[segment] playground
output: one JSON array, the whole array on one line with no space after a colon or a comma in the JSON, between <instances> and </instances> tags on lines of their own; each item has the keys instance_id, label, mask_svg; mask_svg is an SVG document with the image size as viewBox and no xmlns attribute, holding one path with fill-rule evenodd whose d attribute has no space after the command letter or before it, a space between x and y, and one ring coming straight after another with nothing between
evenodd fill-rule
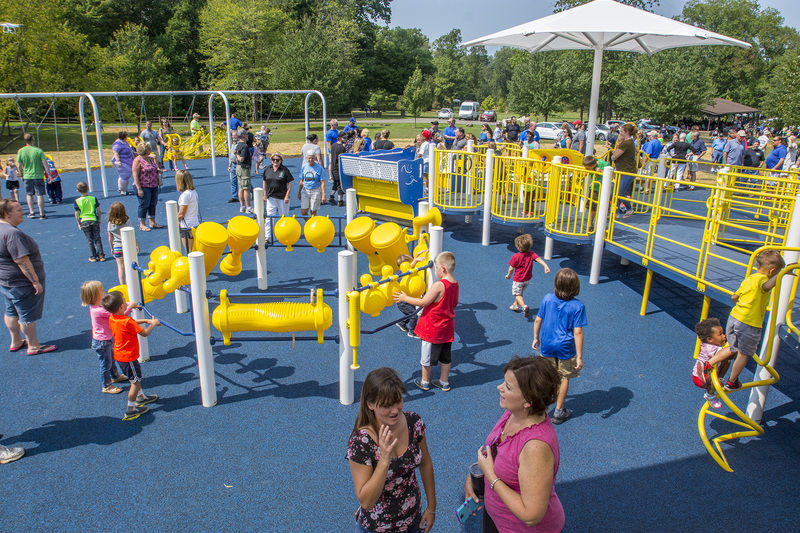
<instances>
[{"instance_id":1,"label":"playground","mask_svg":"<svg viewBox=\"0 0 800 533\"><path fill-rule=\"evenodd\" d=\"M44 318L38 324L41 339L59 345L58 352L32 357L10 352L1 358L4 445L26 447L26 457L2 469L9 486L1 522L6 530L94 529L125 521L125 509L135 502L139 527L148 529L349 531L357 504L344 451L357 410L361 381L372 368L394 367L406 384L405 409L418 412L425 422L437 483L437 531L480 531L479 519L460 527L454 512L463 500L464 478L477 450L501 413L496 388L510 355L530 353L532 321L508 310L511 283L503 278L519 227L534 235L534 251L544 255L546 230L555 235L546 218L515 216L505 223L492 222L490 242L483 247L481 221L464 222L462 214L445 214L442 249L455 253L461 294L456 314L452 390L423 392L412 385L419 372L419 343L392 326L360 338L353 405L340 403L340 345L331 340L268 340L271 333L235 334L230 344L216 342L212 347L216 406L204 408L194 338L161 326L149 338L150 360L143 365L145 391L161 396L149 413L132 422L121 421L122 397L100 394L96 358L90 350L89 315L79 304L78 286L86 279L101 279L107 290L117 284L114 262L87 264L84 238L72 225L75 182L85 179L85 172L64 173L65 204L48 208L48 220L27 220L19 227L39 242L48 276ZM657 273L647 284L646 269L635 263L621 266L619 254L604 252L598 284L590 284L593 246L586 238L555 241L549 276L536 272L526 295L534 312L541 297L552 288L554 271L565 266L577 270L589 321L585 336L585 369L571 387L566 405L575 412L573 419L557 428L562 458L556 489L567 513L566 531L698 530L708 525L709 498L713 499L715 523L731 522L736 527L794 530L794 507L773 505L777 501L793 502L800 461L797 454L800 368L796 352L782 347L778 355L781 380L771 388L763 416L764 435L723 443L733 473L724 472L705 451L696 427L703 394L690 381L696 337L691 329L703 311L703 301L696 289ZM321 253L311 247L266 247L269 292L305 293L337 290L337 238ZM218 156L213 178L208 158L188 161L199 196L203 220L226 224L239 210L225 202L229 188L224 158ZM256 251L242 250L242 272L232 278L213 270L206 281L211 292L258 293ZM150 312L186 333L192 330L190 313L177 314L172 295L146 304ZM168 243L167 230L136 232L139 265L146 265L151 251ZM361 331L375 330L403 315L393 306L374 317L361 313ZM165 201L178 199L172 178L165 178L156 217L164 224ZM708 300L708 315L725 319L730 307L718 298ZM134 214L136 197L99 197L103 211L118 199ZM708 433L725 433L735 427L714 419ZM345 216L345 208L325 205L319 215ZM365 256L357 254L358 276L369 271ZM748 392L737 392L730 397L743 408ZM337 312L326 335L336 336ZM756 366L751 362L743 376L748 381ZM295 176L300 161L286 160ZM640 317L646 287L650 296ZM290 214L299 212L293 197Z\"/></svg>"}]
</instances>

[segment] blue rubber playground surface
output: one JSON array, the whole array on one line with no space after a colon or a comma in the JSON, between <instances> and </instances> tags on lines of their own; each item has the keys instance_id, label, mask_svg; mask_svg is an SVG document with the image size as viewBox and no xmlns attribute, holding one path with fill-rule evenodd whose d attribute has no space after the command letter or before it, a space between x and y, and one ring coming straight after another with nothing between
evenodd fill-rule
<instances>
[{"instance_id":1,"label":"blue rubber playground surface","mask_svg":"<svg viewBox=\"0 0 800 533\"><path fill-rule=\"evenodd\" d=\"M86 244L73 219L74 186L86 173L64 175L65 204L47 207L48 220L27 220L19 227L39 242L48 273L45 315L38 325L40 340L60 346L55 353L31 357L2 350L0 369L0 443L28 449L24 459L0 467L4 490L0 531L80 531L123 528L147 531L351 531L357 504L344 451L359 405L342 406L338 400L338 347L335 343L243 342L214 346L217 406L202 408L193 339L160 327L149 337L151 360L143 366L145 391L161 396L150 413L128 423L121 420L126 396L102 394L98 362L90 350L89 311L80 307L79 286L86 279L100 279L107 288L117 284L115 262L89 263ZM800 357L783 348L776 363L782 379L770 392L763 420L765 435L723 445L735 473L727 474L707 455L696 430L703 392L692 384L690 376L695 337L692 328L700 313L702 295L656 274L646 317L638 316L645 271L638 265L619 266L619 257L606 251L600 285L588 285L591 246L557 242L549 276L537 270L524 298L534 311L552 284L556 269L569 266L579 272L590 325L585 330L585 369L571 384L567 404L575 417L557 428L562 455L556 488L566 512L566 531L699 531L707 529L797 531L797 480L800 475ZM407 383L406 409L421 413L435 469L438 505L434 532L480 531L478 519L460 527L454 512L463 499L464 478L477 450L501 414L496 386L502 380L502 367L513 354L529 354L533 321L511 311L510 281L504 279L517 228L493 224L492 245L481 247L479 216L470 225L454 215L445 221L444 249L455 252L460 290L451 392L416 390L419 343L393 327L363 338L356 375L356 399L366 373L379 366L393 366ZM270 290L336 289L336 250L271 248L267 253ZM211 177L209 160L189 162L200 198L203 219L224 222L238 214L238 204L227 204L230 185L220 159L217 178ZM255 291L255 256L248 252L241 275L232 279L215 272L208 277L209 290ZM151 304L156 315L189 330L189 315L176 315L172 295ZM166 230L137 232L143 264L152 248L167 243ZM171 173L165 175L157 221L164 223L164 201L177 198ZM395 307L374 318L364 316L362 329L371 329L401 316ZM136 197L99 198L104 213L112 201L122 200L135 222ZM535 252L544 252L544 238L541 226L531 225ZM732 431L732 426L714 419L708 435ZM729 309L715 301L710 314L725 320ZM322 206L321 214L344 215L344 208ZM748 391L732 395L741 407L746 403ZM116 191L114 171L109 170L109 190ZM10 342L4 327L0 344ZM300 214L295 195L291 212Z\"/></svg>"}]
</instances>

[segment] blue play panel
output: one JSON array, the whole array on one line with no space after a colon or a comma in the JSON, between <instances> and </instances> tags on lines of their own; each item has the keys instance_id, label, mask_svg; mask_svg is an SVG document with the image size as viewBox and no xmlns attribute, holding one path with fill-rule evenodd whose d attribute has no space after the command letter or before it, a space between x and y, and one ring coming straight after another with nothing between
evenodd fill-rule
<instances>
[{"instance_id":1,"label":"blue play panel","mask_svg":"<svg viewBox=\"0 0 800 533\"><path fill-rule=\"evenodd\" d=\"M193 340L161 327L150 336L151 361L143 365L145 391L161 396L150 413L132 422L121 421L126 395L102 395L98 361L91 351L88 309L80 308L79 285L86 279L100 279L107 288L117 284L115 262L89 263L86 244L73 219L74 186L86 173L64 175L65 204L48 207L48 220L26 220L20 227L39 242L48 272L45 317L37 324L41 341L59 345L58 352L34 357L5 352L0 359L0 427L3 445L27 447L26 458L0 467L4 487L0 531L81 531L126 527L147 531L351 531L357 501L344 451L359 405L342 406L338 400L338 347L335 343L245 342L214 346L218 406L202 408ZM800 357L786 348L780 352L776 366L783 379L769 394L762 437L724 445L734 473L724 473L704 451L696 427L703 392L690 382L694 331L702 300L699 294L661 276L654 280L647 317L638 316L645 271L640 265L619 266L619 257L606 251L600 285L588 285L591 245L559 242L547 276L537 267L525 297L533 309L552 286L555 269L568 266L579 272L589 320L582 376L572 382L567 403L575 418L560 426L561 467L556 488L566 510L566 531L699 531L709 529L795 531L800 452L797 403L800 398ZM461 300L457 310L452 392L419 392L412 383L419 374L419 343L393 327L363 339L356 376L356 395L367 372L382 365L395 368L407 384L406 408L422 414L434 463L438 500L435 532L479 531L479 519L460 527L454 512L463 499L464 478L477 450L501 414L496 390L510 356L529 353L533 322L511 311L511 282L504 279L517 228L494 224L491 247L480 246L480 220L467 225L455 214L445 222L444 248L455 252ZM337 250L272 248L266 252L271 290L335 289ZM218 176L212 179L208 161L190 161L205 220L225 221L238 214L238 204L230 204L227 173L220 158ZM232 279L215 272L209 276L209 289L255 290L255 255L248 251L241 276ZM156 315L189 330L189 316L176 314L172 295L151 304ZM167 243L166 230L137 232L144 264L151 249ZM159 202L158 221L164 223L163 201L177 198L171 173L167 173ZM364 317L363 329L372 329L401 315L392 307L377 318ZM105 213L112 200L122 200L135 223L136 197L99 198ZM537 253L544 250L541 225L531 225ZM710 436L733 429L718 419L711 423ZM729 308L714 302L711 314L725 320ZM323 206L320 213L344 215L344 208ZM109 169L109 191L116 191L114 171ZM742 406L746 392L733 396ZM291 213L300 213L295 195Z\"/></svg>"}]
</instances>

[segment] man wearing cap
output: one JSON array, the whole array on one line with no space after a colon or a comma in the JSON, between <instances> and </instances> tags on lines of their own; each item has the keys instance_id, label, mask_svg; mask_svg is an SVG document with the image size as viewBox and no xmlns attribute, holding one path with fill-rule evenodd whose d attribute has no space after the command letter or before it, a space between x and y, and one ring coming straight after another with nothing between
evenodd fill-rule
<instances>
[{"instance_id":1,"label":"man wearing cap","mask_svg":"<svg viewBox=\"0 0 800 533\"><path fill-rule=\"evenodd\" d=\"M577 144L577 151L578 151L585 155L592 155L591 151L586 152L586 144L587 136L586 132L585 127L581 120L575 120L572 124L576 129L577 131L573 139L573 149Z\"/></svg>"},{"instance_id":2,"label":"man wearing cap","mask_svg":"<svg viewBox=\"0 0 800 533\"><path fill-rule=\"evenodd\" d=\"M238 185L238 195L240 206L240 212L245 213L253 213L253 209L251 205L251 192L252 188L251 181L251 171L252 155L250 151L250 144L248 141L248 132L243 129L239 131L239 141L235 149L236 163L237 161L236 174Z\"/></svg>"},{"instance_id":3,"label":"man wearing cap","mask_svg":"<svg viewBox=\"0 0 800 533\"><path fill-rule=\"evenodd\" d=\"M348 124L344 127L343 132L345 134L352 130L357 130L355 117L351 117L349 120Z\"/></svg>"},{"instance_id":4,"label":"man wearing cap","mask_svg":"<svg viewBox=\"0 0 800 533\"><path fill-rule=\"evenodd\" d=\"M743 159L745 147L744 146L744 140L746 133L744 130L739 130L738 133L732 128L729 133L729 138L723 150L723 164L726 165L741 166Z\"/></svg>"},{"instance_id":5,"label":"man wearing cap","mask_svg":"<svg viewBox=\"0 0 800 533\"><path fill-rule=\"evenodd\" d=\"M430 140L436 143L441 142L442 138L441 133L438 128L439 123L438 120L431 120L431 128L429 129L430 133Z\"/></svg>"},{"instance_id":6,"label":"man wearing cap","mask_svg":"<svg viewBox=\"0 0 800 533\"><path fill-rule=\"evenodd\" d=\"M197 113L192 114L192 119L190 123L190 132L192 135L203 129L199 119L200 115Z\"/></svg>"},{"instance_id":7,"label":"man wearing cap","mask_svg":"<svg viewBox=\"0 0 800 533\"><path fill-rule=\"evenodd\" d=\"M326 204L325 187L325 182L323 179L323 167L317 161L316 156L316 152L312 150L308 150L304 155L304 161L301 167L300 177L302 181L301 186L298 191L298 198L301 203L301 213L304 217L311 211L311 216L315 216L319 208L320 204Z\"/></svg>"},{"instance_id":8,"label":"man wearing cap","mask_svg":"<svg viewBox=\"0 0 800 533\"><path fill-rule=\"evenodd\" d=\"M448 127L444 129L443 135L443 139L445 144L445 148L448 150L452 149L453 144L456 138L456 134L455 119L448 119Z\"/></svg>"}]
</instances>

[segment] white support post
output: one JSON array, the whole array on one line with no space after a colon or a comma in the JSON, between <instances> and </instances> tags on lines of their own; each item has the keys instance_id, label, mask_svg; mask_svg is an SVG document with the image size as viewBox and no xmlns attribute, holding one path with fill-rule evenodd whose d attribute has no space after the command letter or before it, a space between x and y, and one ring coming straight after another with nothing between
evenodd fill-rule
<instances>
[{"instance_id":1,"label":"white support post","mask_svg":"<svg viewBox=\"0 0 800 533\"><path fill-rule=\"evenodd\" d=\"M178 209L177 202L173 200L169 200L165 203L166 207L166 215L168 232L169 246L170 250L182 253L180 238L180 232L178 216ZM176 290L174 293L176 309L176 313L184 313L188 312L188 307L186 294L180 290Z\"/></svg>"},{"instance_id":2,"label":"white support post","mask_svg":"<svg viewBox=\"0 0 800 533\"><path fill-rule=\"evenodd\" d=\"M472 155L468 155L470 164L466 179L466 193L467 201L470 205L473 191L473 183L475 171L475 164L476 158ZM467 140L466 150L469 154L475 154L474 140ZM471 223L471 215L465 215L465 223Z\"/></svg>"},{"instance_id":3,"label":"white support post","mask_svg":"<svg viewBox=\"0 0 800 533\"><path fill-rule=\"evenodd\" d=\"M786 317L789 307L792 303L790 299L793 279L785 275L782 281L780 294L774 295L773 306L767 318L768 325L772 318L772 313L777 313L770 360L769 365L774 368L780 345L779 327L786 323ZM759 423L762 418L769 387L765 385L751 389L747 409L747 416ZM800 247L800 194L796 195L789 225L787 229L785 247ZM800 254L794 251L785 251L782 256L787 265L798 262ZM759 367L754 379L759 380L767 379L771 376L765 368ZM768 340L765 335L759 354L762 362L766 356L766 351Z\"/></svg>"},{"instance_id":4,"label":"white support post","mask_svg":"<svg viewBox=\"0 0 800 533\"><path fill-rule=\"evenodd\" d=\"M121 228L121 236L126 284L128 289L128 297L131 302L141 303L143 300L137 271L133 268L132 263L137 260L137 248L134 229L130 227ZM144 362L149 361L149 345L146 337L139 335L139 344L140 354L139 361ZM144 312L138 309L133 309L131 315L135 319L145 319Z\"/></svg>"},{"instance_id":5,"label":"white support post","mask_svg":"<svg viewBox=\"0 0 800 533\"><path fill-rule=\"evenodd\" d=\"M495 151L491 149L486 149L486 156L484 182L484 195L483 210L482 233L482 246L489 246L490 242L491 216L491 208L493 196L494 158Z\"/></svg>"},{"instance_id":6,"label":"white support post","mask_svg":"<svg viewBox=\"0 0 800 533\"><path fill-rule=\"evenodd\" d=\"M430 260L434 260L443 250L443 228L440 226L433 226L430 230L430 241L429 256ZM432 268L428 277L428 289L439 279L434 268Z\"/></svg>"},{"instance_id":7,"label":"white support post","mask_svg":"<svg viewBox=\"0 0 800 533\"><path fill-rule=\"evenodd\" d=\"M210 327L208 301L206 295L206 279L204 253L200 252L192 252L188 255L191 288L192 308L195 331L195 340L197 352L198 372L200 382L202 405L206 407L211 407L217 404L217 397L215 381L213 354L210 342Z\"/></svg>"},{"instance_id":8,"label":"white support post","mask_svg":"<svg viewBox=\"0 0 800 533\"><path fill-rule=\"evenodd\" d=\"M529 147L527 144L523 144L522 151L522 158L524 159L528 159L529 157Z\"/></svg>"},{"instance_id":9,"label":"white support post","mask_svg":"<svg viewBox=\"0 0 800 533\"><path fill-rule=\"evenodd\" d=\"M339 368L339 402L344 405L351 405L354 401L354 372L351 367L353 356L347 321L349 314L349 305L347 301L347 293L355 288L356 276L355 263L353 259L355 252L348 250L338 251L338 304L339 326L339 345L340 349Z\"/></svg>"},{"instance_id":10,"label":"white support post","mask_svg":"<svg viewBox=\"0 0 800 533\"><path fill-rule=\"evenodd\" d=\"M553 256L554 242L551 237L547 236L545 240L544 260L552 260ZM554 194L552 179L553 173L551 169L550 175L551 179L547 187L546 195ZM560 166L562 160L561 156L554 156L551 164L559 164ZM523 199L522 183L521 185L520 198Z\"/></svg>"},{"instance_id":11,"label":"white support post","mask_svg":"<svg viewBox=\"0 0 800 533\"><path fill-rule=\"evenodd\" d=\"M94 96L90 93L84 93L89 100L92 107L94 118L94 122L96 134L96 139L98 150L98 155L102 188L104 197L108 197L108 190L106 180L105 165L102 140L99 109Z\"/></svg>"},{"instance_id":12,"label":"white support post","mask_svg":"<svg viewBox=\"0 0 800 533\"><path fill-rule=\"evenodd\" d=\"M264 190L260 186L253 189L254 212L256 216L256 220L259 227L259 233L257 239L257 249L256 253L257 265L257 285L259 290L264 290L268 289L266 248L265 247L266 234L265 231L265 219L264 210L265 206L264 199Z\"/></svg>"},{"instance_id":13,"label":"white support post","mask_svg":"<svg viewBox=\"0 0 800 533\"><path fill-rule=\"evenodd\" d=\"M613 168L609 166L604 169L599 201L596 214L594 242L589 284L598 284L600 274L604 245L608 217L611 193L613 188Z\"/></svg>"},{"instance_id":14,"label":"white support post","mask_svg":"<svg viewBox=\"0 0 800 533\"><path fill-rule=\"evenodd\" d=\"M84 103L86 98L85 95L81 95L79 99L79 116L84 154L84 161L86 170L87 182L90 191L94 193L94 189L88 144L88 139L84 111Z\"/></svg>"},{"instance_id":15,"label":"white support post","mask_svg":"<svg viewBox=\"0 0 800 533\"><path fill-rule=\"evenodd\" d=\"M662 179L665 179L667 174L667 169L666 162L667 154L663 151L659 157L657 169L657 176Z\"/></svg>"},{"instance_id":16,"label":"white support post","mask_svg":"<svg viewBox=\"0 0 800 533\"><path fill-rule=\"evenodd\" d=\"M430 206L434 206L433 198L433 194L434 184L439 182L437 180L438 176L435 175L435 159L436 161L435 146L430 142L428 152L428 165L429 169L428 178L428 201Z\"/></svg>"},{"instance_id":17,"label":"white support post","mask_svg":"<svg viewBox=\"0 0 800 533\"><path fill-rule=\"evenodd\" d=\"M587 140L586 155L592 155L594 152L594 143L596 136L596 127L598 119L598 111L600 87L602 69L604 41L605 36L601 34L601 40L596 43L594 51L592 78L589 109L589 125L587 131Z\"/></svg>"}]
</instances>

